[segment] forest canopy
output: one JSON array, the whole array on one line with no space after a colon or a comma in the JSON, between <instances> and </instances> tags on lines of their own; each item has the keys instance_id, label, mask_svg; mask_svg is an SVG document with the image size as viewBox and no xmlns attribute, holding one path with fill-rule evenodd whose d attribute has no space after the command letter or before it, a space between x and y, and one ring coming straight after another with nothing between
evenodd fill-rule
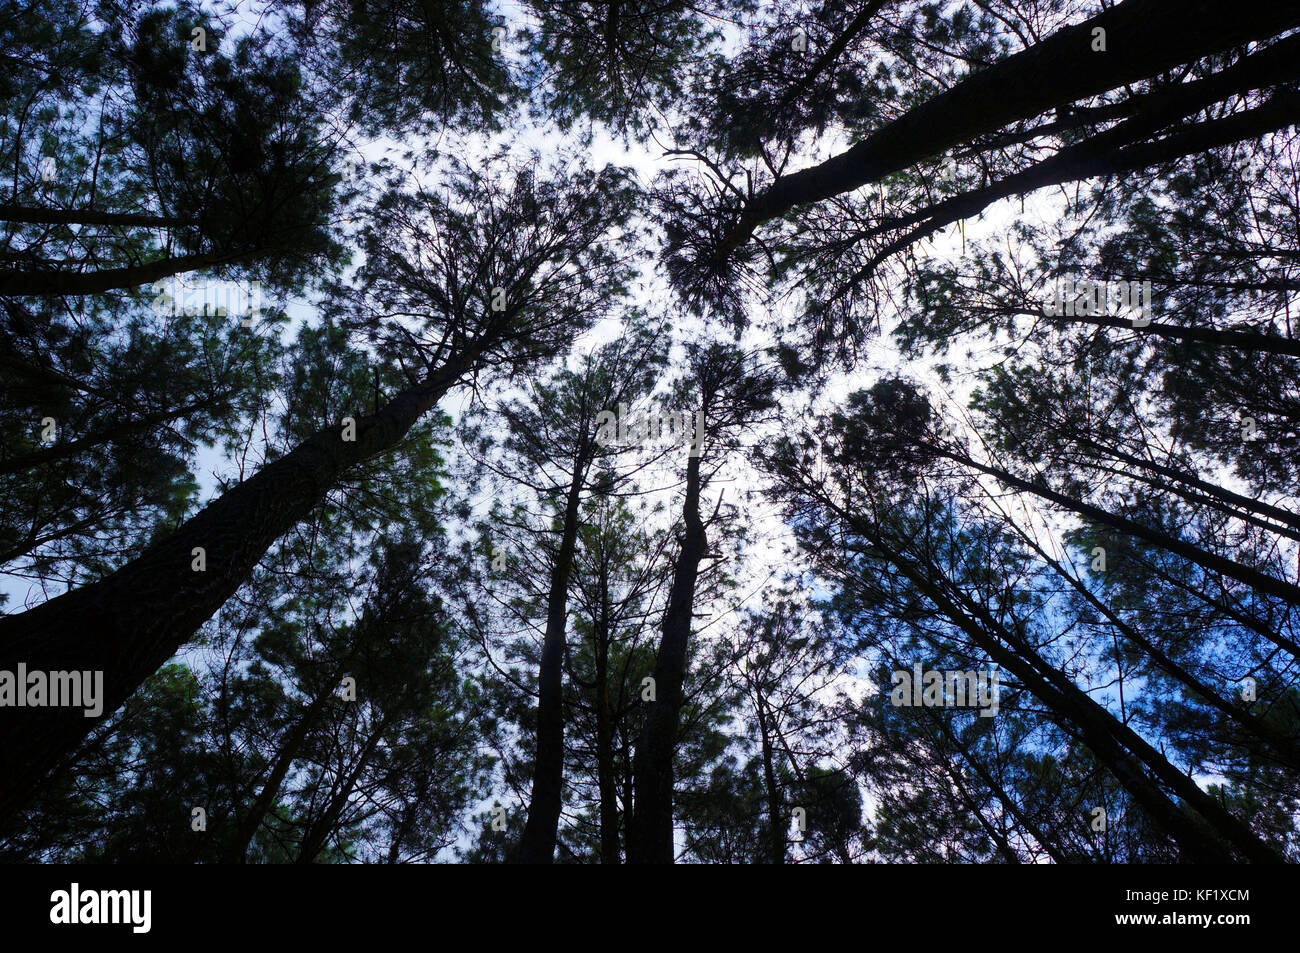
<instances>
[{"instance_id":1,"label":"forest canopy","mask_svg":"<svg viewBox=\"0 0 1300 953\"><path fill-rule=\"evenodd\" d=\"M1275 0L557 0L8 0L0 25L0 860L63 863L1294 863L1300 861L1300 327L1300 4Z\"/></svg>"}]
</instances>

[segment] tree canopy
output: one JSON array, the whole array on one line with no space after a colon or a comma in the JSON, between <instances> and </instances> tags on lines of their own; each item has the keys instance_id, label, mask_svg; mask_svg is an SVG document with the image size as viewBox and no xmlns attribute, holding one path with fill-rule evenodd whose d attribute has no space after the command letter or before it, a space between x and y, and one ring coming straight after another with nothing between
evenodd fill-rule
<instances>
[{"instance_id":1,"label":"tree canopy","mask_svg":"<svg viewBox=\"0 0 1300 953\"><path fill-rule=\"evenodd\" d=\"M636 0L12 0L0 14L0 859L63 863L1268 863L1300 861L1300 345L1300 6L1275 0L954 0Z\"/></svg>"}]
</instances>

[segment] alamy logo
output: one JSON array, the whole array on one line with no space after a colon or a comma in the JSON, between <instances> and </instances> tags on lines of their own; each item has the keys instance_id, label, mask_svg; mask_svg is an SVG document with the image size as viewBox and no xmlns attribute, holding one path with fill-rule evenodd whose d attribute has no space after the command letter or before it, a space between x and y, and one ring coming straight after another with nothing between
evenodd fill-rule
<instances>
[{"instance_id":1,"label":"alamy logo","mask_svg":"<svg viewBox=\"0 0 1300 953\"><path fill-rule=\"evenodd\" d=\"M704 437L704 411L697 411L693 416L687 411L677 412L664 409L658 413L630 412L627 404L620 402L617 414L610 410L601 411L596 420L597 426L596 442L602 447L612 445L643 445L658 441L670 444L681 442L690 436L690 456L699 457Z\"/></svg>"},{"instance_id":2,"label":"alamy logo","mask_svg":"<svg viewBox=\"0 0 1300 953\"><path fill-rule=\"evenodd\" d=\"M911 671L903 670L894 671L891 676L893 687L889 695L892 705L904 707L979 707L981 717L992 717L998 713L1000 697L999 673L995 665L989 672L980 671L940 670L923 671L921 663L916 663Z\"/></svg>"},{"instance_id":3,"label":"alamy logo","mask_svg":"<svg viewBox=\"0 0 1300 953\"><path fill-rule=\"evenodd\" d=\"M103 713L103 671L52 671L28 670L24 663L18 663L16 671L0 670L0 707L83 707L85 717L97 717Z\"/></svg>"},{"instance_id":4,"label":"alamy logo","mask_svg":"<svg viewBox=\"0 0 1300 953\"><path fill-rule=\"evenodd\" d=\"M131 924L133 933L149 933L151 926L151 890L81 890L78 883L73 882L69 890L56 890L51 895L52 907L50 913L50 923L61 925L94 924Z\"/></svg>"},{"instance_id":5,"label":"alamy logo","mask_svg":"<svg viewBox=\"0 0 1300 953\"><path fill-rule=\"evenodd\" d=\"M247 286L224 282L199 281L192 284L175 277L168 282L155 282L151 289L157 293L150 306L157 316L197 315L202 314L216 317L241 316L243 326L250 327L259 316L263 307L263 297L260 282L251 282Z\"/></svg>"},{"instance_id":6,"label":"alamy logo","mask_svg":"<svg viewBox=\"0 0 1300 953\"><path fill-rule=\"evenodd\" d=\"M1115 282L1084 280L1077 281L1069 277L1061 277L1053 292L1045 301L1044 310L1048 317L1069 316L1131 315L1132 327L1145 327L1151 323L1150 309L1152 297L1152 284L1150 280L1139 282Z\"/></svg>"}]
</instances>

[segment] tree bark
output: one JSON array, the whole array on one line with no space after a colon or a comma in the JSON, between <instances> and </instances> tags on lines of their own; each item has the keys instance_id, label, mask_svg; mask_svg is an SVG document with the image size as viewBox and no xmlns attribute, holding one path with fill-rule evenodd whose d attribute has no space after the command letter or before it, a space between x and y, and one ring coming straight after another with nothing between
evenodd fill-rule
<instances>
[{"instance_id":1,"label":"tree bark","mask_svg":"<svg viewBox=\"0 0 1300 953\"><path fill-rule=\"evenodd\" d=\"M419 383L400 392L374 415L357 419L355 441L344 441L338 425L321 431L219 497L173 532L103 579L57 597L23 613L0 619L0 670L14 671L20 661L33 671L103 671L104 717L113 712L233 594L273 543L315 507L350 467L393 447L473 364L475 358L462 352ZM6 708L0 711L0 819L19 811L43 779L74 751L97 722L74 708ZM195 547L205 549L207 571L192 570Z\"/></svg>"},{"instance_id":2,"label":"tree bark","mask_svg":"<svg viewBox=\"0 0 1300 953\"><path fill-rule=\"evenodd\" d=\"M611 637L608 567L607 556L602 552L598 584L601 603L595 634L596 724L596 747L598 783L600 802L600 846L602 863L617 865L621 860L619 845L619 815L613 741L614 721L609 688L609 653Z\"/></svg>"},{"instance_id":3,"label":"tree bark","mask_svg":"<svg viewBox=\"0 0 1300 953\"><path fill-rule=\"evenodd\" d=\"M693 605L699 566L706 551L706 532L699 510L701 490L700 456L689 457L683 515L685 530L662 627L661 643L653 673L655 694L637 743L634 764L635 788L635 809L628 832L627 849L629 863L673 863L675 856L672 834L673 791L673 765L687 663Z\"/></svg>"},{"instance_id":4,"label":"tree bark","mask_svg":"<svg viewBox=\"0 0 1300 953\"><path fill-rule=\"evenodd\" d=\"M759 721L764 777L769 813L769 855L771 863L775 865L784 865L786 858L786 841L780 790L776 781L774 748L770 734L766 706L759 694L762 689L755 685L756 713Z\"/></svg>"},{"instance_id":5,"label":"tree bark","mask_svg":"<svg viewBox=\"0 0 1300 953\"><path fill-rule=\"evenodd\" d=\"M575 549L582 490L587 466L581 452L575 460L564 513L560 548L551 571L547 605L547 619L539 668L539 690L536 751L528 816L519 846L518 861L522 863L552 863L562 807L564 745L563 686L562 678L567 622L567 596Z\"/></svg>"}]
</instances>

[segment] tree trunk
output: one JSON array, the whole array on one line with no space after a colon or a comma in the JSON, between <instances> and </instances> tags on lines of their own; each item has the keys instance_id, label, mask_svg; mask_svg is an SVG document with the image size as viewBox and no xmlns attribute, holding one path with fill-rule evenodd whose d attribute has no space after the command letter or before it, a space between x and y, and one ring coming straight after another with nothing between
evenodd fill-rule
<instances>
[{"instance_id":1,"label":"tree trunk","mask_svg":"<svg viewBox=\"0 0 1300 953\"><path fill-rule=\"evenodd\" d=\"M539 668L539 691L536 750L528 816L519 846L518 861L522 863L552 863L562 806L564 743L563 688L562 678L567 620L567 597L575 548L582 489L585 478L585 463L580 457L575 462L564 513L560 547L551 573L547 606L547 619Z\"/></svg>"},{"instance_id":2,"label":"tree trunk","mask_svg":"<svg viewBox=\"0 0 1300 953\"><path fill-rule=\"evenodd\" d=\"M907 577L955 624L968 634L995 661L1020 678L1024 685L1057 715L1076 726L1088 746L1161 827L1197 862L1235 862L1229 844L1253 862L1280 862L1281 858L1245 825L1178 770L1144 740L1045 661L1017 635L996 621L984 608L957 589L951 599L931 580L943 578L935 566L922 566L905 557L859 521L849 518L855 529L874 542ZM1192 810L1176 804L1155 785L1141 768L1145 763L1161 782L1169 786Z\"/></svg>"},{"instance_id":3,"label":"tree trunk","mask_svg":"<svg viewBox=\"0 0 1300 953\"><path fill-rule=\"evenodd\" d=\"M1081 324L1106 328L1114 328L1178 340L1208 344L1217 347L1228 347L1250 352L1269 353L1300 358L1300 341L1276 335L1268 335L1257 332L1152 322L1141 327L1135 327L1130 318L1107 315L1047 316L1037 312L1021 312L1026 314L1039 315L1055 323Z\"/></svg>"},{"instance_id":4,"label":"tree trunk","mask_svg":"<svg viewBox=\"0 0 1300 953\"><path fill-rule=\"evenodd\" d=\"M173 532L103 579L57 597L23 613L0 619L0 669L13 671L20 661L33 671L103 671L104 716L112 713L198 629L239 587L273 543L315 507L349 468L395 446L405 434L473 364L474 358L463 353L431 373L422 384L401 391L374 415L357 419L355 441L344 441L338 425L321 431L219 497ZM74 708L5 708L0 714L0 819L10 816L24 804L46 776L72 753L97 722ZM207 571L192 570L194 548L205 549Z\"/></svg>"},{"instance_id":5,"label":"tree trunk","mask_svg":"<svg viewBox=\"0 0 1300 953\"><path fill-rule=\"evenodd\" d=\"M1300 9L1295 4L1261 0L1191 0L1173 5L1165 0L1127 0L1081 23L1064 27L1042 41L990 67L968 75L951 88L918 105L846 151L814 166L777 178L770 187L750 202L716 249L720 259L747 242L760 224L781 216L796 207L849 192L1019 120L1165 72L1173 67L1250 42L1269 38L1300 24ZM1093 52L1093 29L1106 30L1107 51Z\"/></svg>"},{"instance_id":6,"label":"tree trunk","mask_svg":"<svg viewBox=\"0 0 1300 953\"><path fill-rule=\"evenodd\" d=\"M1093 522L1124 534L1143 540L1207 569L1236 580L1258 591L1293 605L1300 606L1300 587L1230 559L1206 551L1195 545L1053 490L1046 486L1023 479L997 467L986 466L964 455L940 449L939 455L996 478L1011 488L1026 492L1075 512ZM1300 659L1300 646L1279 635L1272 635L1269 639Z\"/></svg>"},{"instance_id":7,"label":"tree trunk","mask_svg":"<svg viewBox=\"0 0 1300 953\"><path fill-rule=\"evenodd\" d=\"M384 733L395 716L391 713L384 716L380 723L368 738L356 761L353 770L349 773L331 799L325 813L309 825L302 838L295 864L309 864L314 862L327 842L348 802L360 776L373 755Z\"/></svg>"},{"instance_id":8,"label":"tree trunk","mask_svg":"<svg viewBox=\"0 0 1300 953\"><path fill-rule=\"evenodd\" d=\"M599 590L601 604L599 621L595 631L596 727L596 745L597 769L600 804L600 846L602 864L620 864L619 835L619 815L613 744L614 722L609 689L609 670L610 626L608 566L606 556L602 554L600 565Z\"/></svg>"},{"instance_id":9,"label":"tree trunk","mask_svg":"<svg viewBox=\"0 0 1300 953\"><path fill-rule=\"evenodd\" d=\"M683 518L686 528L676 566L662 628L661 644L653 673L655 694L637 743L634 764L635 788L635 809L628 832L627 849L629 863L673 863L675 855L672 834L673 764L686 670L695 589L700 564L706 551L706 532L699 510L701 489L700 456L689 457Z\"/></svg>"},{"instance_id":10,"label":"tree trunk","mask_svg":"<svg viewBox=\"0 0 1300 953\"><path fill-rule=\"evenodd\" d=\"M1047 853L1058 864L1066 863L1070 860L1044 831L1026 814L1006 791L1004 786L996 780L977 756L973 754L951 729L942 716L928 708L923 708L930 720L963 757L983 782L1018 823Z\"/></svg>"},{"instance_id":11,"label":"tree trunk","mask_svg":"<svg viewBox=\"0 0 1300 953\"><path fill-rule=\"evenodd\" d=\"M1041 558L1130 642L1146 653L1157 667L1189 691L1193 698L1202 700L1221 714L1233 720L1267 747L1271 747L1282 762L1300 770L1300 745L1292 738L1278 731L1270 722L1255 715L1249 709L1229 703L1221 698L1218 692L1201 681L1139 632L1127 624L1083 583L1038 545L1031 535L1017 529L1017 534L1030 545Z\"/></svg>"},{"instance_id":12,"label":"tree trunk","mask_svg":"<svg viewBox=\"0 0 1300 953\"><path fill-rule=\"evenodd\" d=\"M755 685L756 709L760 730L764 776L769 816L769 857L772 864L779 865L785 864L786 856L786 842L780 791L776 781L774 749L770 734L766 707L758 693L760 689Z\"/></svg>"},{"instance_id":13,"label":"tree trunk","mask_svg":"<svg viewBox=\"0 0 1300 953\"><path fill-rule=\"evenodd\" d=\"M1300 526L1295 515L1259 500L1244 496L1202 480L1196 474L1129 454L1119 448L1103 445L1077 433L1066 433L1077 444L1096 451L1101 460L1083 456L1073 461L1075 465L1102 473L1119 476L1145 484L1155 489L1168 491L1197 506L1203 506L1271 533L1300 541ZM1107 459L1136 468L1138 472L1100 461Z\"/></svg>"},{"instance_id":14,"label":"tree trunk","mask_svg":"<svg viewBox=\"0 0 1300 953\"><path fill-rule=\"evenodd\" d=\"M160 279L205 268L263 259L274 254L274 250L256 249L248 252L232 253L204 253L167 257L142 264L80 272L58 269L41 269L37 270L9 269L0 270L0 295L84 295L137 287L154 283Z\"/></svg>"},{"instance_id":15,"label":"tree trunk","mask_svg":"<svg viewBox=\"0 0 1300 953\"><path fill-rule=\"evenodd\" d=\"M310 732L318 721L321 713L331 698L339 677L344 669L340 667L322 687L319 693L295 723L279 749L271 770L263 784L249 812L239 823L230 858L232 862L244 863L249 846L278 796L282 784Z\"/></svg>"},{"instance_id":16,"label":"tree trunk","mask_svg":"<svg viewBox=\"0 0 1300 953\"><path fill-rule=\"evenodd\" d=\"M907 557L869 523L855 517L820 492L820 485L803 484L803 489L853 531L878 549L944 616L972 639L992 660L1010 672L1056 716L1079 731L1083 741L1152 818L1196 862L1230 863L1241 857L1256 862L1281 862L1279 855L1255 835L1248 825L1230 813L1132 730L1039 656L1034 648L992 616L988 610L959 587L950 585L951 594L941 589L939 581L948 578L939 567ZM1176 804L1143 770L1143 764L1185 803Z\"/></svg>"},{"instance_id":17,"label":"tree trunk","mask_svg":"<svg viewBox=\"0 0 1300 953\"><path fill-rule=\"evenodd\" d=\"M865 234L874 234L915 221L920 223L882 247L829 297L833 300L865 279L885 260L945 227L978 214L998 199L1022 195L1053 185L1136 171L1220 146L1251 139L1295 123L1300 117L1300 97L1289 91L1276 93L1261 105L1217 119L1186 125L1155 142L1134 141L1126 145L1122 133L1129 124L1142 122L1141 118L1062 150L1054 156L985 187L968 191L872 229ZM1175 334L1169 325L1151 325L1145 330L1197 340L1200 329L1184 328L1185 334ZM1074 319L1091 324L1132 326L1127 319L1103 317ZM1226 344L1234 332L1214 332ZM1153 123L1147 130L1154 135L1162 123Z\"/></svg>"},{"instance_id":18,"label":"tree trunk","mask_svg":"<svg viewBox=\"0 0 1300 953\"><path fill-rule=\"evenodd\" d=\"M147 214L119 213L93 210L61 209L21 206L9 203L0 203L0 221L22 223L119 226L171 227L183 224L182 220L173 217Z\"/></svg>"}]
</instances>

